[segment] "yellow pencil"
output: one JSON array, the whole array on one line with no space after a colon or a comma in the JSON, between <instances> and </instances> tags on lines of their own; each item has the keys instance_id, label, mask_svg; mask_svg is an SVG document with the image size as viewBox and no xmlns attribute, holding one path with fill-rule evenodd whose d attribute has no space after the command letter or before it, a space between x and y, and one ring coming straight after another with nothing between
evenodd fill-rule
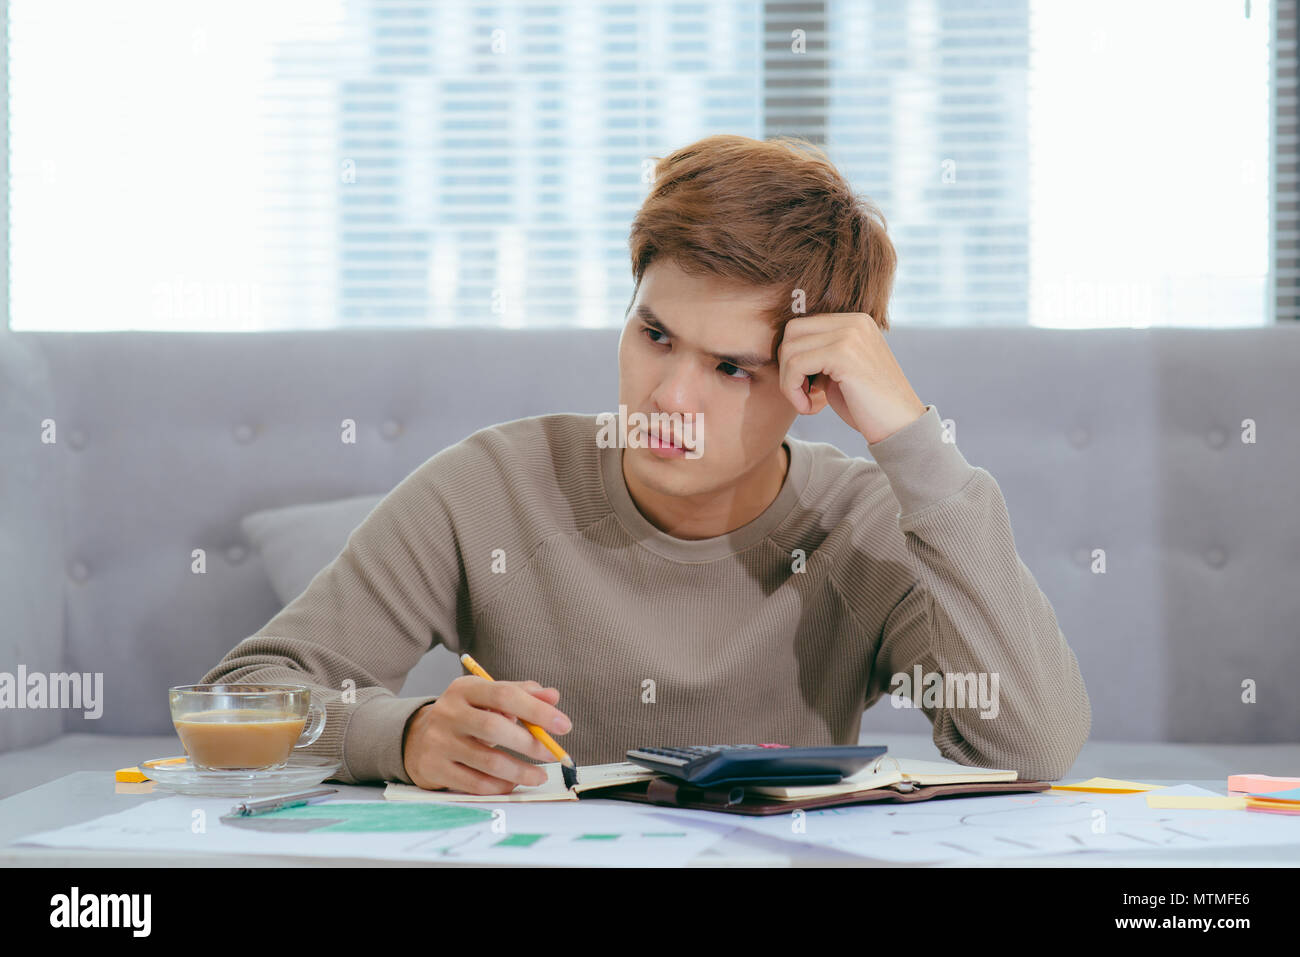
<instances>
[{"instance_id":1,"label":"yellow pencil","mask_svg":"<svg viewBox=\"0 0 1300 957\"><path fill-rule=\"evenodd\" d=\"M543 729L539 726L521 718L520 720L524 725L561 763L565 770L563 774L566 785L572 786L570 769L576 772L576 766L572 759L558 743ZM495 680L468 654L462 654L459 661L473 674L490 681Z\"/></svg>"}]
</instances>

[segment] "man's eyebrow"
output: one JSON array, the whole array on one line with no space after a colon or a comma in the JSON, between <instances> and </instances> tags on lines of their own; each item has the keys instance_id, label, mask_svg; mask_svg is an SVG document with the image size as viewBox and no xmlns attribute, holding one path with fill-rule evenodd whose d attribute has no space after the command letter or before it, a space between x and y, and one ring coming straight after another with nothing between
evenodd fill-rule
<instances>
[{"instance_id":1,"label":"man's eyebrow","mask_svg":"<svg viewBox=\"0 0 1300 957\"><path fill-rule=\"evenodd\" d=\"M730 354L706 353L719 361L741 368L764 368L777 365L777 360L769 355L758 353L746 353ZM672 337L673 333L654 313L647 305L639 304L634 312L635 316L647 324Z\"/></svg>"}]
</instances>

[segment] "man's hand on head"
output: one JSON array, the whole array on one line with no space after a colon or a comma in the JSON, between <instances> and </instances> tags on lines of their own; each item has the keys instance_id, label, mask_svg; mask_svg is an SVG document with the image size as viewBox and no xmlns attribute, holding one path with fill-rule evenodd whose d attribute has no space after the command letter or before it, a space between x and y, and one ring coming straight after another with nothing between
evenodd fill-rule
<instances>
[{"instance_id":1,"label":"man's hand on head","mask_svg":"<svg viewBox=\"0 0 1300 957\"><path fill-rule=\"evenodd\" d=\"M794 317L786 324L778 355L780 388L801 415L818 414L828 403L849 426L864 436L869 444L883 440L923 415L926 409L905 376L874 319L865 313L825 313Z\"/></svg>"}]
</instances>

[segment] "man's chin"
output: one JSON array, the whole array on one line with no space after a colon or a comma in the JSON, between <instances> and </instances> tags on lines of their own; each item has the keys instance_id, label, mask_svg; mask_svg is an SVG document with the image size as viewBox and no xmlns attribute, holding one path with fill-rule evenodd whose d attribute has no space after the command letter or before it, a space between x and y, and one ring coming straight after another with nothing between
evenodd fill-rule
<instances>
[{"instance_id":1,"label":"man's chin","mask_svg":"<svg viewBox=\"0 0 1300 957\"><path fill-rule=\"evenodd\" d=\"M707 490L700 487L700 474L691 467L699 460L678 458L672 459L658 458L645 449L629 449L627 453L633 457L628 468L642 484L661 494L679 496L698 494Z\"/></svg>"}]
</instances>

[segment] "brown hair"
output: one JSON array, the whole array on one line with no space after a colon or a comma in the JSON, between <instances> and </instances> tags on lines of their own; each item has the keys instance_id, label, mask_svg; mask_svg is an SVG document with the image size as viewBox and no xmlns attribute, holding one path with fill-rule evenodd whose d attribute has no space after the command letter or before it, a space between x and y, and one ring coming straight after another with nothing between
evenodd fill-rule
<instances>
[{"instance_id":1,"label":"brown hair","mask_svg":"<svg viewBox=\"0 0 1300 957\"><path fill-rule=\"evenodd\" d=\"M794 315L793 290L803 289L806 299L802 315L829 312L860 312L869 314L883 331L889 328L887 311L897 259L882 213L870 200L857 196L819 147L803 139L783 136L764 141L726 134L707 137L656 159L653 185L632 223L629 243L636 290L649 264L660 255L672 258L685 271L747 284L773 287L774 305L764 316L778 329Z\"/></svg>"}]
</instances>

